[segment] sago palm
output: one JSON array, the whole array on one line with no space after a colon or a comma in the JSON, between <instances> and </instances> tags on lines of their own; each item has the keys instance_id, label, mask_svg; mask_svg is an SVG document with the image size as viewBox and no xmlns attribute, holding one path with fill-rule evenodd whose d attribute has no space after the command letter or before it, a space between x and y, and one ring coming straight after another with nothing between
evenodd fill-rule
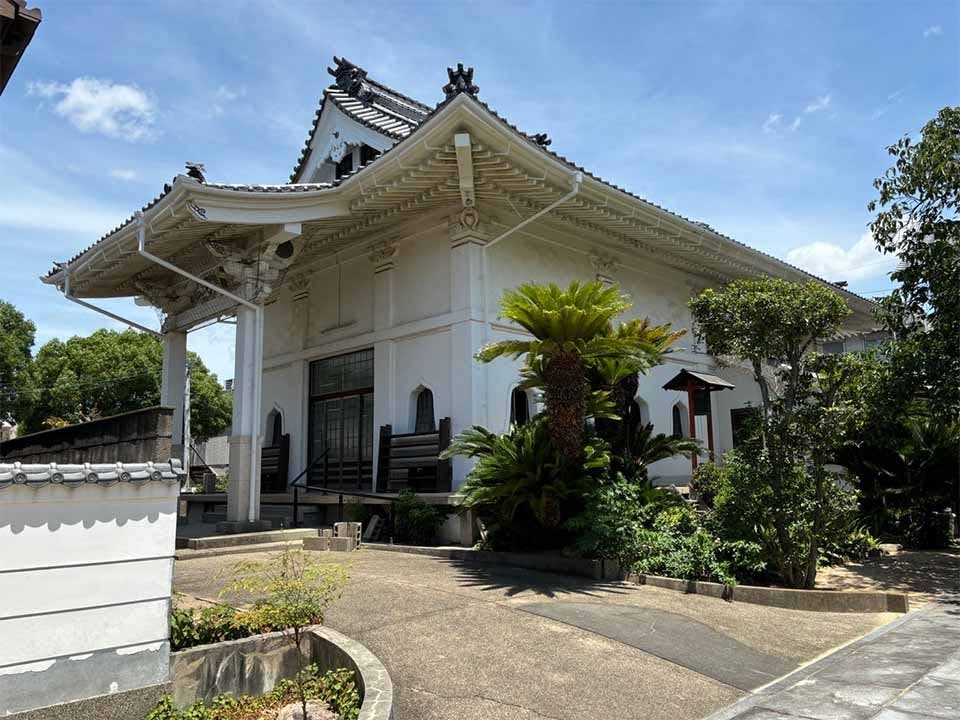
<instances>
[{"instance_id":1,"label":"sago palm","mask_svg":"<svg viewBox=\"0 0 960 720\"><path fill-rule=\"evenodd\" d=\"M499 341L486 346L477 353L477 358L485 363L502 356L513 358L526 357L525 374L528 385L542 384L551 440L565 459L576 462L581 458L586 408L589 395L587 369L604 358L616 358L635 367L637 372L642 372L661 361L662 356L681 333L671 332L669 326L652 327L645 321L636 320L614 327L613 319L631 306L615 287L606 287L601 282L573 283L565 290L555 285L525 284L504 294L501 316L516 323L532 335L533 339Z\"/></svg>"}]
</instances>

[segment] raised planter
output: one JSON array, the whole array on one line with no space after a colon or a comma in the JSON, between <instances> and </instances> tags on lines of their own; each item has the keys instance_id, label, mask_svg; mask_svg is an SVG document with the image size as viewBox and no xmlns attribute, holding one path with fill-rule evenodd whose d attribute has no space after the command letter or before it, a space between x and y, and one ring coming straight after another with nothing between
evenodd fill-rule
<instances>
[{"instance_id":1,"label":"raised planter","mask_svg":"<svg viewBox=\"0 0 960 720\"><path fill-rule=\"evenodd\" d=\"M172 653L170 657L170 672L171 692L178 705L185 706L199 699L208 701L218 694L229 693L236 695L260 695L270 691L280 679L291 678L296 674L298 666L295 649L281 631L232 641L200 646ZM360 720L391 720L393 716L393 695L392 682L384 666L365 646L331 629L321 626L312 626L305 634L307 662L316 664L321 672L345 667L354 671L361 697Z\"/></svg>"},{"instance_id":2,"label":"raised planter","mask_svg":"<svg viewBox=\"0 0 960 720\"><path fill-rule=\"evenodd\" d=\"M452 559L467 563L486 564L513 567L585 577L597 580L613 580L620 579L619 564L611 560L572 558L551 554L484 551L466 548L390 545L375 543L364 543L363 548L370 550L409 553Z\"/></svg>"},{"instance_id":3,"label":"raised planter","mask_svg":"<svg viewBox=\"0 0 960 720\"><path fill-rule=\"evenodd\" d=\"M643 574L629 576L640 584L688 593L705 595L728 600L805 611L862 613L890 612L903 613L909 612L909 598L907 594L875 591L808 590L740 585L730 587L717 583L678 579Z\"/></svg>"}]
</instances>

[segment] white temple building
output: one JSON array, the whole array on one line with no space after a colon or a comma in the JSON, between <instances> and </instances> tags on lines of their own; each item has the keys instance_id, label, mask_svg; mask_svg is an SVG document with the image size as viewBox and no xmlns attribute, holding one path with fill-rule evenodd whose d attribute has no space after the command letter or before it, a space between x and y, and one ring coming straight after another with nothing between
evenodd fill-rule
<instances>
[{"instance_id":1,"label":"white temple building","mask_svg":"<svg viewBox=\"0 0 960 720\"><path fill-rule=\"evenodd\" d=\"M872 302L613 185L551 151L547 136L525 134L479 100L472 69L449 69L442 103L429 107L373 80L359 67L335 57L334 83L326 89L303 151L287 184L255 185L206 182L199 166L178 177L141 211L68 262L60 263L43 279L85 305L97 298L132 296L164 311L163 401L182 415L187 332L216 317L237 316L237 330L227 518L234 529L257 525L264 504L310 465L310 484L370 494L367 503L409 487L442 504L462 482L469 467L463 462L437 463L436 451L449 436L477 423L499 432L534 413L533 399L517 389L519 364L501 360L485 366L472 357L482 344L522 333L497 317L502 292L524 282L567 284L574 279L616 282L634 303L627 315L690 329L689 298L703 289L747 276L768 275L795 281L816 280L840 293L852 311L845 330L854 335L873 329ZM737 414L760 397L748 372L723 367L697 347L689 332L664 364L641 378L636 404L658 432L680 432L708 439L717 457L733 446ZM734 387L691 401L687 391L663 389L680 371L719 377ZM690 478L691 460L677 457L653 468L662 481L684 484Z\"/></svg>"}]
</instances>

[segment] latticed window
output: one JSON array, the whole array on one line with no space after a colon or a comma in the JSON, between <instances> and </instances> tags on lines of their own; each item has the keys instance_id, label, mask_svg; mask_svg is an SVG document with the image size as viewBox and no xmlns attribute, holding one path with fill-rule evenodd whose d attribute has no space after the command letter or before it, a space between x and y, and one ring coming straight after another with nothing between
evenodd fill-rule
<instances>
[{"instance_id":1,"label":"latticed window","mask_svg":"<svg viewBox=\"0 0 960 720\"><path fill-rule=\"evenodd\" d=\"M310 461L318 461L311 474L313 484L367 489L371 487L374 438L373 415L373 349L311 362L309 387L310 401L309 417Z\"/></svg>"}]
</instances>

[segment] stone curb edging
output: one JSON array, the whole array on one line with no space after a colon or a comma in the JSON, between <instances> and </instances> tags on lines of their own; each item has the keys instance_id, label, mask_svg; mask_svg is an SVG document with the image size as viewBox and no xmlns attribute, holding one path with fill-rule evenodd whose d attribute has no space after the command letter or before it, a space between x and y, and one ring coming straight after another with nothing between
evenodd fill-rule
<instances>
[{"instance_id":1,"label":"stone curb edging","mask_svg":"<svg viewBox=\"0 0 960 720\"><path fill-rule=\"evenodd\" d=\"M367 542L363 544L363 549L368 550L424 555L478 564L487 564L512 567L584 577L596 580L620 580L619 566L615 561L579 558L571 558L555 555L544 555L533 553L519 553L475 550L471 548L463 548L391 545Z\"/></svg>"},{"instance_id":2,"label":"stone curb edging","mask_svg":"<svg viewBox=\"0 0 960 720\"><path fill-rule=\"evenodd\" d=\"M632 575L628 578L639 584L693 594L699 594L734 601L790 609L819 612L862 613L892 612L899 613L909 613L909 595L902 593L867 591L809 590L740 585L730 587L717 583L685 580L649 575Z\"/></svg>"},{"instance_id":3,"label":"stone curb edging","mask_svg":"<svg viewBox=\"0 0 960 720\"><path fill-rule=\"evenodd\" d=\"M269 691L281 674L284 653L294 652L283 630L214 644L202 645L171 653L170 664L170 678L174 697L180 702L201 698L207 693L227 691L236 694L246 694L240 682L254 680L263 684L255 694ZM352 665L363 697L358 720L393 720L393 686L388 671L378 658L363 644L325 626L316 625L307 629L304 638L312 648L311 655L322 657L328 661L319 663L327 669ZM224 668L243 674L243 678L234 678L239 687L230 687L230 678L224 676ZM281 655L271 667L263 666L269 656L277 653ZM187 694L182 698L180 688ZM251 659L252 664L248 664L246 657Z\"/></svg>"},{"instance_id":4,"label":"stone curb edging","mask_svg":"<svg viewBox=\"0 0 960 720\"><path fill-rule=\"evenodd\" d=\"M649 575L637 575L632 573L625 579L639 584L687 593L704 595L730 601L815 612L866 613L886 612L909 613L909 596L904 593L873 591L803 590L743 585L728 587L719 583L685 580ZM394 545L365 543L363 549L424 555L480 564L489 564L573 575L603 581L623 580L617 561L519 553L484 551L462 548Z\"/></svg>"}]
</instances>

